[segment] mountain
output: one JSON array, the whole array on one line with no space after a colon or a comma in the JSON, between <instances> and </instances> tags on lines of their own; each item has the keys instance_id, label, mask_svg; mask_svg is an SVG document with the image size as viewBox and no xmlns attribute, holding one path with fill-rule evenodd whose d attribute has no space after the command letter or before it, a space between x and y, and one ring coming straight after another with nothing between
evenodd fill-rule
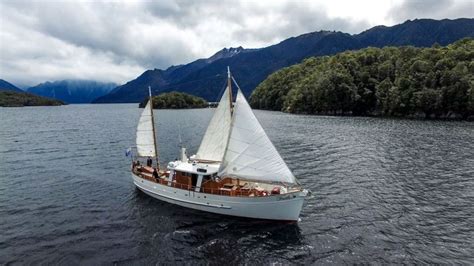
<instances>
[{"instance_id":1,"label":"mountain","mask_svg":"<svg viewBox=\"0 0 474 266\"><path fill-rule=\"evenodd\" d=\"M93 101L95 103L128 102L140 102L145 98L148 93L148 86L152 87L155 95L165 90L158 88L168 88L167 92L173 91L173 87L172 84L178 83L183 78L216 61L245 53L249 51L253 51L256 49L245 49L241 47L236 48L225 48L219 51L210 57L205 59L200 59L185 65L172 66L165 70L155 69L146 71L134 80L130 81L123 85L117 87L108 94Z\"/></svg>"},{"instance_id":2,"label":"mountain","mask_svg":"<svg viewBox=\"0 0 474 266\"><path fill-rule=\"evenodd\" d=\"M0 91L9 91L22 92L24 91L20 89L14 85L2 79L0 79Z\"/></svg>"},{"instance_id":3,"label":"mountain","mask_svg":"<svg viewBox=\"0 0 474 266\"><path fill-rule=\"evenodd\" d=\"M466 37L473 37L474 27L474 19L460 19L450 20L446 19L442 20L420 19L415 19L392 27L378 26L363 32L357 35L357 38L363 46L372 46L377 47L411 45L419 47L427 47L431 46L435 43L445 46Z\"/></svg>"},{"instance_id":4,"label":"mountain","mask_svg":"<svg viewBox=\"0 0 474 266\"><path fill-rule=\"evenodd\" d=\"M162 92L179 91L202 97L210 101L216 101L225 86L226 69L229 65L245 96L249 96L256 86L276 70L301 62L303 59L314 56L331 55L348 50L355 50L371 46L376 47L411 45L419 47L429 47L436 43L444 45L454 42L465 37L474 37L474 19L466 19L462 18L453 20L441 20L423 19L409 20L401 24L389 27L383 26L377 26L358 34L353 35L341 32L327 31L321 31L309 33L287 39L277 44L268 47L257 49L245 49L241 47L221 50L214 55L206 59L200 59L186 65L173 66L165 70L156 69L147 71L135 79L123 85L118 87L108 94L96 99L94 103L133 102L140 102L146 97L148 85L152 87L154 94L158 94Z\"/></svg>"},{"instance_id":5,"label":"mountain","mask_svg":"<svg viewBox=\"0 0 474 266\"><path fill-rule=\"evenodd\" d=\"M104 83L95 81L83 80L62 80L60 81L48 82L42 83L33 87L28 88L27 91L34 94L38 95L52 98L56 98L68 103L89 103L93 100L108 93L118 85L111 83Z\"/></svg>"},{"instance_id":6,"label":"mountain","mask_svg":"<svg viewBox=\"0 0 474 266\"><path fill-rule=\"evenodd\" d=\"M246 52L244 48L241 46L240 46L236 48L225 48L214 54L214 55L207 59L205 59L205 62L208 63L208 64L220 59L232 57L242 52Z\"/></svg>"}]
</instances>

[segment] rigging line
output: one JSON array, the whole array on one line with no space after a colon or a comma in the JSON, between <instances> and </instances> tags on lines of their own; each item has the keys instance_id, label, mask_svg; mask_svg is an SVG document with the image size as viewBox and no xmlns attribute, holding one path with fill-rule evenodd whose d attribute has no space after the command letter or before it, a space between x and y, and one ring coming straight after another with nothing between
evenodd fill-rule
<instances>
[{"instance_id":1,"label":"rigging line","mask_svg":"<svg viewBox=\"0 0 474 266\"><path fill-rule=\"evenodd\" d=\"M224 92L227 87L227 81L225 81L223 85L220 87L222 87L219 92L219 94L218 94L216 99L215 102L219 102L221 98L224 93Z\"/></svg>"},{"instance_id":2,"label":"rigging line","mask_svg":"<svg viewBox=\"0 0 474 266\"><path fill-rule=\"evenodd\" d=\"M239 90L243 93L240 87L232 75L231 77L232 79L235 84Z\"/></svg>"}]
</instances>

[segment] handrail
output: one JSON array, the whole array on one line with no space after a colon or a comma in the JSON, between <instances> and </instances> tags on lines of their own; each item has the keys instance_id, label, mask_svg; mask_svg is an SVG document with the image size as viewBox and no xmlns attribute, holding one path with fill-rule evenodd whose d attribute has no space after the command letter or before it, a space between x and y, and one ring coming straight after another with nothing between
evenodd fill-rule
<instances>
[{"instance_id":1,"label":"handrail","mask_svg":"<svg viewBox=\"0 0 474 266\"><path fill-rule=\"evenodd\" d=\"M202 193L216 195L220 195L240 197L262 197L278 195L285 195L283 194L271 194L271 192L265 190L261 191L254 188L244 188L241 186L234 185L233 187L228 189L223 187L215 188L208 188L193 186L188 184L178 183L173 179L170 186L176 188L189 191L194 193L196 188L199 188L199 192ZM168 186L169 180L163 176L156 179L147 175L142 175L142 172L132 171L144 179L164 185ZM287 186L284 187L287 189L287 194L291 193Z\"/></svg>"},{"instance_id":2,"label":"handrail","mask_svg":"<svg viewBox=\"0 0 474 266\"><path fill-rule=\"evenodd\" d=\"M171 187L177 188L189 191L194 193L196 188L199 188L199 192L207 194L220 195L232 196L241 197L250 197L253 193L253 196L257 197L264 196L268 196L273 195L267 191L259 192L255 189L243 189L239 187L232 189L226 189L221 187L219 188L208 188L193 186L187 184L172 182ZM168 180L160 178L160 183L166 185L168 184Z\"/></svg>"}]
</instances>

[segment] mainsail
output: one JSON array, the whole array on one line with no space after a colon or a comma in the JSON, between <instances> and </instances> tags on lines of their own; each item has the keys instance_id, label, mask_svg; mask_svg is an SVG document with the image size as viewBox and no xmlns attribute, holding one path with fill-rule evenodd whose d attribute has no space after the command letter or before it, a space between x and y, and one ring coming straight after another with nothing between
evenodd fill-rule
<instances>
[{"instance_id":1,"label":"mainsail","mask_svg":"<svg viewBox=\"0 0 474 266\"><path fill-rule=\"evenodd\" d=\"M155 149L155 139L153 127L153 118L152 114L151 101L149 100L144 109L139 120L137 128L137 132L136 143L138 155L146 157L147 156L154 157L156 156Z\"/></svg>"},{"instance_id":2,"label":"mainsail","mask_svg":"<svg viewBox=\"0 0 474 266\"><path fill-rule=\"evenodd\" d=\"M218 105L207 129L196 155L196 159L206 160L213 161L222 161L225 151L230 129L231 119L231 107L229 93L229 87L227 87Z\"/></svg>"},{"instance_id":3,"label":"mainsail","mask_svg":"<svg viewBox=\"0 0 474 266\"><path fill-rule=\"evenodd\" d=\"M235 106L233 111L233 115L230 134L223 162L219 170L219 176L233 176L245 179L249 179L274 182L296 183L296 179L264 131L251 109L242 92L238 90Z\"/></svg>"}]
</instances>

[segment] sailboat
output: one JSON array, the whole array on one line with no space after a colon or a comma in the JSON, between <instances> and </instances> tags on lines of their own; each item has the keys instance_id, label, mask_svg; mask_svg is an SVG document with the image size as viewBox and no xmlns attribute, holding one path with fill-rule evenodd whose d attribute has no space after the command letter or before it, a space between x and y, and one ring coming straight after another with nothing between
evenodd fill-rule
<instances>
[{"instance_id":1,"label":"sailboat","mask_svg":"<svg viewBox=\"0 0 474 266\"><path fill-rule=\"evenodd\" d=\"M305 197L310 193L301 186L264 131L228 68L227 73L227 86L212 117L196 154L188 158L185 148L181 148L180 159L170 162L164 167L160 167L156 139L151 91L149 89L149 100L140 117L137 129L136 145L138 157L132 164L132 175L134 184L137 188L150 196L160 200L185 207L203 211L225 215L269 220L298 221ZM233 104L232 83L238 88L236 99ZM146 166L140 162L140 158L148 158ZM153 157L156 164L152 164Z\"/></svg>"}]
</instances>

